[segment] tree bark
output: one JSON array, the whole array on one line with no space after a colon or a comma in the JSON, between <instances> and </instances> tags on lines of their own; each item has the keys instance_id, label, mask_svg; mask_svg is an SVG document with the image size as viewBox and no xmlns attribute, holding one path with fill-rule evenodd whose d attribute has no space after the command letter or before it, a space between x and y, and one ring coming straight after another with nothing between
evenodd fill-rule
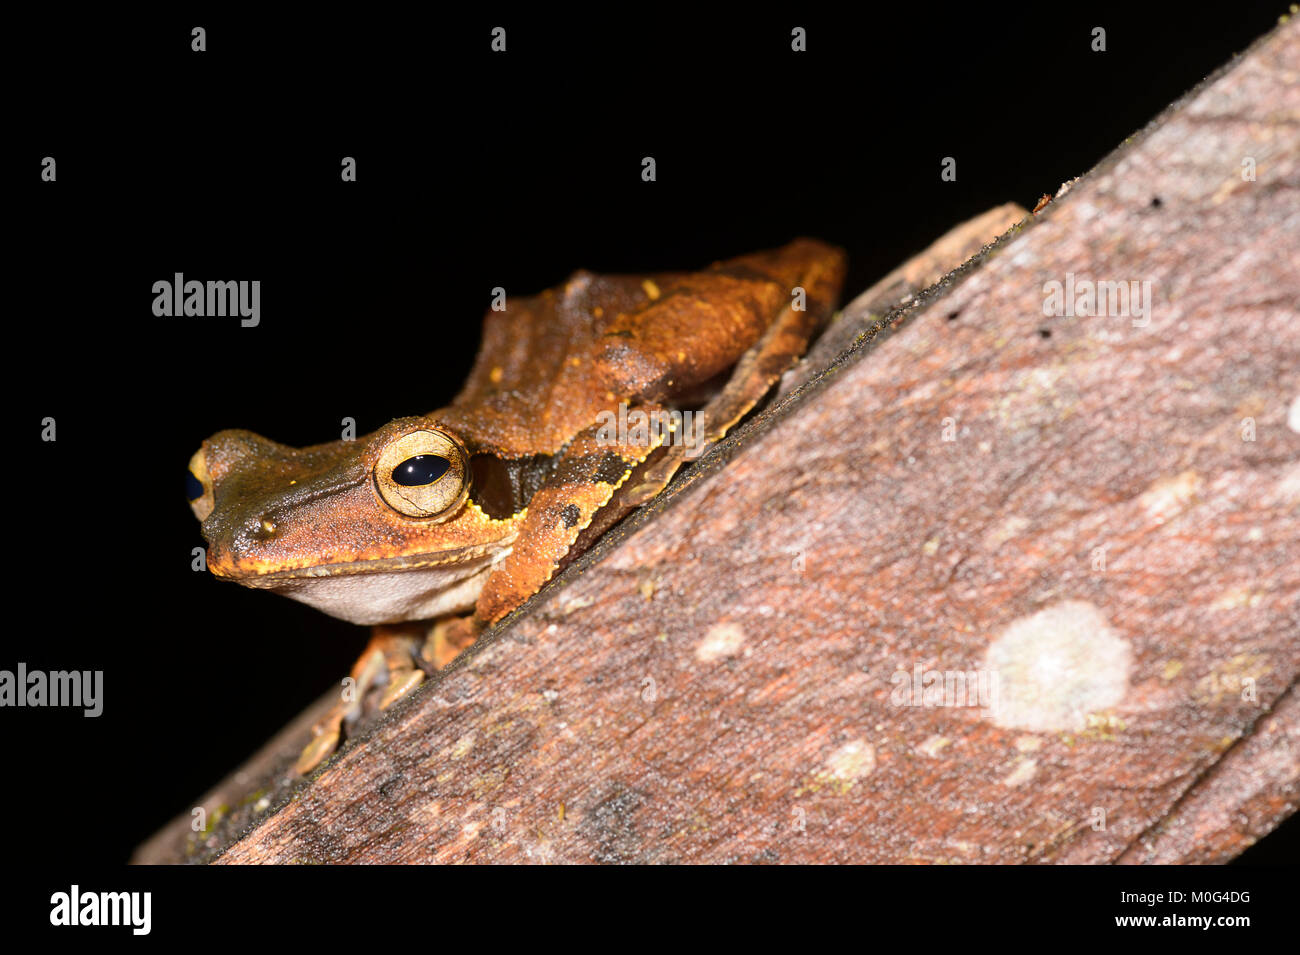
<instances>
[{"instance_id":1,"label":"tree bark","mask_svg":"<svg viewBox=\"0 0 1300 955\"><path fill-rule=\"evenodd\" d=\"M403 701L306 783L284 774L305 735L288 733L216 795L232 807L208 833L191 834L186 815L141 849L137 861L304 862L1220 862L1238 853L1296 809L1300 787L1300 283L1300 23L1290 21L1186 97L1003 241L886 316L860 304L842 320L859 323L849 351L727 441L660 499L632 517L448 670ZM1126 314L1103 285L1104 315L1086 315L1085 283L1138 283Z\"/></svg>"}]
</instances>

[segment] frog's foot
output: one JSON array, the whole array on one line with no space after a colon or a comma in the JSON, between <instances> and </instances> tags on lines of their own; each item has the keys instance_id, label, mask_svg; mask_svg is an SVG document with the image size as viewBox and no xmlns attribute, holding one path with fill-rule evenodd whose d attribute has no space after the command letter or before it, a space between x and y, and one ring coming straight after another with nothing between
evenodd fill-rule
<instances>
[{"instance_id":1,"label":"frog's foot","mask_svg":"<svg viewBox=\"0 0 1300 955\"><path fill-rule=\"evenodd\" d=\"M417 656L423 637L423 628L417 625L375 626L368 646L353 666L349 679L345 680L340 700L312 727L313 739L303 750L295 765L296 773L306 774L336 750L345 732L351 729L369 712L385 709L424 680L424 674L417 664Z\"/></svg>"},{"instance_id":2,"label":"frog's foot","mask_svg":"<svg viewBox=\"0 0 1300 955\"><path fill-rule=\"evenodd\" d=\"M421 656L425 663L436 669L441 669L465 649L472 645L483 628L473 614L464 617L447 619L439 622L432 628L421 652Z\"/></svg>"}]
</instances>

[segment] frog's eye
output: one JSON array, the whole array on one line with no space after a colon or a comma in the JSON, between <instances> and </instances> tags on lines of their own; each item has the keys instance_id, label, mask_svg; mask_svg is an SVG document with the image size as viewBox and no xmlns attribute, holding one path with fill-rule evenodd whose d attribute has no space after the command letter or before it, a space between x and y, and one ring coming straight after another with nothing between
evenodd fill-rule
<instances>
[{"instance_id":1,"label":"frog's eye","mask_svg":"<svg viewBox=\"0 0 1300 955\"><path fill-rule=\"evenodd\" d=\"M405 516L424 519L451 515L464 502L469 490L468 458L463 447L450 435L434 430L419 430L404 435L391 442L381 453L374 471L375 484L379 494L386 504Z\"/></svg>"}]
</instances>

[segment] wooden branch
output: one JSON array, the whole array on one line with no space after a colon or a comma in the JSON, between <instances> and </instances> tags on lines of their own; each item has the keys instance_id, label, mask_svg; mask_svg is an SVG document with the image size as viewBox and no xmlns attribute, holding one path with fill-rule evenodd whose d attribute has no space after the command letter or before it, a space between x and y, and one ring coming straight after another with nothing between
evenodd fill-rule
<instances>
[{"instance_id":1,"label":"wooden branch","mask_svg":"<svg viewBox=\"0 0 1300 955\"><path fill-rule=\"evenodd\" d=\"M832 361L877 331L886 317L947 274L960 266L1026 218L1028 212L1016 203L1006 203L957 226L859 295L837 315L806 355L805 360L784 375L778 394L785 395L804 385L826 369Z\"/></svg>"},{"instance_id":2,"label":"wooden branch","mask_svg":"<svg viewBox=\"0 0 1300 955\"><path fill-rule=\"evenodd\" d=\"M189 836L185 816L141 850L137 861L306 862L1075 862L1224 861L1294 812L1300 797L1300 404L1300 272L1294 265L1300 214L1300 22L1281 26L1078 182L1018 233L879 322L863 320L851 352L728 441L661 499L624 524L452 668L402 702L306 784L284 775L302 736L272 743L256 768L218 791L232 809L204 836ZM1149 312L1091 317L1043 313L1052 287L1088 281L1150 283Z\"/></svg>"}]
</instances>

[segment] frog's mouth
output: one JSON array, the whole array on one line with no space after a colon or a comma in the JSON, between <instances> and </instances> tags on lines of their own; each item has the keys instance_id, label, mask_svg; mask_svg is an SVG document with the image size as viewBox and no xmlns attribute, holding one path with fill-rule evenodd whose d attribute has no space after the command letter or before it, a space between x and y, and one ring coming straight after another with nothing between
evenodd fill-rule
<instances>
[{"instance_id":1,"label":"frog's mouth","mask_svg":"<svg viewBox=\"0 0 1300 955\"><path fill-rule=\"evenodd\" d=\"M475 557L461 556L452 561L430 562L425 566L418 560L386 559L326 565L233 578L250 588L271 590L314 607L334 617L360 625L390 624L468 612L474 605L495 564L510 553L509 547L487 551Z\"/></svg>"}]
</instances>

